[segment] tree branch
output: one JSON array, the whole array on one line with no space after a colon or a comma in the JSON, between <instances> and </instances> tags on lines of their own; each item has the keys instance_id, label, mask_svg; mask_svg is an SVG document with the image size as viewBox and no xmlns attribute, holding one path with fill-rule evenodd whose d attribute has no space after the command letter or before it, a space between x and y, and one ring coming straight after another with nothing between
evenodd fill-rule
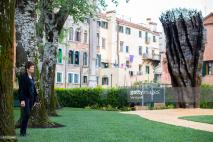
<instances>
[{"instance_id":1,"label":"tree branch","mask_svg":"<svg viewBox=\"0 0 213 142\"><path fill-rule=\"evenodd\" d=\"M55 14L55 20L56 30L58 30L59 35L61 31L64 25L64 24L66 21L69 15L68 10L66 10L66 9L62 7L61 9L60 7L60 11L59 9L58 13Z\"/></svg>"}]
</instances>

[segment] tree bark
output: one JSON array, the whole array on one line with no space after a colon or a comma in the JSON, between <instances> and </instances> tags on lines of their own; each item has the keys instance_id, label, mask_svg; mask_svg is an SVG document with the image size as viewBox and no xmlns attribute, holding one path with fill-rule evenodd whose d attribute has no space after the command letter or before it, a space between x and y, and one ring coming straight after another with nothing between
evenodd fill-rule
<instances>
[{"instance_id":1,"label":"tree bark","mask_svg":"<svg viewBox=\"0 0 213 142\"><path fill-rule=\"evenodd\" d=\"M41 105L38 107L32 112L32 116L30 120L29 125L31 127L49 127L49 121L47 113L44 102L43 94L42 90L40 86L40 80L39 65L38 67L39 62L38 59L39 55L38 48L36 42L36 11L35 7L36 3L35 0L19 0L16 7L16 33L17 41L16 54L17 52L16 61L16 71L17 76L24 72L24 68L25 64L27 61L31 61L35 63L36 69L35 77L36 85L38 90L39 98ZM17 126L18 126L21 119L17 122Z\"/></svg>"},{"instance_id":2,"label":"tree bark","mask_svg":"<svg viewBox=\"0 0 213 142\"><path fill-rule=\"evenodd\" d=\"M62 29L65 22L68 16L68 14L62 7L57 14L54 13L53 8L49 7L49 8L44 10L44 15L45 19L44 23L45 31L45 44L43 57L43 61L41 75L41 79L42 85L44 92L46 107L48 111L49 115L57 115L56 110L56 106L57 98L55 95L54 88L55 78L55 74L57 58L56 55L57 55L58 41L59 34Z\"/></svg>"},{"instance_id":3,"label":"tree bark","mask_svg":"<svg viewBox=\"0 0 213 142\"><path fill-rule=\"evenodd\" d=\"M0 141L3 142L15 142L16 140L14 123L13 108L13 74L14 52L14 24L15 6L15 2L12 0L5 0L0 2L0 8L1 6L0 13Z\"/></svg>"},{"instance_id":4,"label":"tree bark","mask_svg":"<svg viewBox=\"0 0 213 142\"><path fill-rule=\"evenodd\" d=\"M204 50L203 37L203 23L201 13L195 11L191 11L184 9L176 9L178 10L169 11L162 15L160 19L163 25L165 36L166 34L166 53L168 64L168 69L170 74L173 87L176 87L177 99L177 107L199 107L199 88L201 84L201 71L203 55Z\"/></svg>"}]
</instances>

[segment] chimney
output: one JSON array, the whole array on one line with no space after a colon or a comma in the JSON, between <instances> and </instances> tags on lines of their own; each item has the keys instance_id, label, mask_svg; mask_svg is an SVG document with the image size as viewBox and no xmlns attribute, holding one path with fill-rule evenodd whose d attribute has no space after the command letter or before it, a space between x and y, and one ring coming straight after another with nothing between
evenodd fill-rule
<instances>
[{"instance_id":1,"label":"chimney","mask_svg":"<svg viewBox=\"0 0 213 142\"><path fill-rule=\"evenodd\" d=\"M151 18L147 18L146 20L147 24L150 29L150 30L155 31L157 31L157 23L153 22L152 22Z\"/></svg>"}]
</instances>

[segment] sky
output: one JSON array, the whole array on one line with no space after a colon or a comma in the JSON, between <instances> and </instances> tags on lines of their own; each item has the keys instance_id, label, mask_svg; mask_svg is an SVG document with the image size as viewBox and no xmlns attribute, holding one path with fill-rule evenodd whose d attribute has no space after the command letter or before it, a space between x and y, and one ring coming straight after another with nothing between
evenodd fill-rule
<instances>
[{"instance_id":1,"label":"sky","mask_svg":"<svg viewBox=\"0 0 213 142\"><path fill-rule=\"evenodd\" d=\"M125 18L126 19L136 23L144 23L146 22L146 18L151 18L153 21L158 23L158 31L162 31L162 27L159 18L162 12L164 12L167 10L174 8L180 8L178 7L185 8L196 9L202 12L202 13L204 17L210 13L211 12L213 12L213 0L131 0L127 3L126 4L126 0L118 0L120 4L116 7L111 1L113 0L105 0L108 5L106 9L107 11L111 10L115 10L119 17L120 16Z\"/></svg>"}]
</instances>

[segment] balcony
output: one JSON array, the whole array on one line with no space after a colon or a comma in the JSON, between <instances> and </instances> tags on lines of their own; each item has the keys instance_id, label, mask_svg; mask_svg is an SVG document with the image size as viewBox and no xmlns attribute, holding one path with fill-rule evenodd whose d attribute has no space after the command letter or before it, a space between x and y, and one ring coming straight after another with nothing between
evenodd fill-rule
<instances>
[{"instance_id":1,"label":"balcony","mask_svg":"<svg viewBox=\"0 0 213 142\"><path fill-rule=\"evenodd\" d=\"M158 54L148 54L144 53L142 56L143 59L145 60L149 60L160 61L160 55Z\"/></svg>"},{"instance_id":2,"label":"balcony","mask_svg":"<svg viewBox=\"0 0 213 142\"><path fill-rule=\"evenodd\" d=\"M139 76L143 75L143 72L142 71L138 71L137 74Z\"/></svg>"},{"instance_id":3,"label":"balcony","mask_svg":"<svg viewBox=\"0 0 213 142\"><path fill-rule=\"evenodd\" d=\"M142 60L146 62L150 63L154 66L157 66L160 62L160 54L148 54L144 53L142 56Z\"/></svg>"}]
</instances>

